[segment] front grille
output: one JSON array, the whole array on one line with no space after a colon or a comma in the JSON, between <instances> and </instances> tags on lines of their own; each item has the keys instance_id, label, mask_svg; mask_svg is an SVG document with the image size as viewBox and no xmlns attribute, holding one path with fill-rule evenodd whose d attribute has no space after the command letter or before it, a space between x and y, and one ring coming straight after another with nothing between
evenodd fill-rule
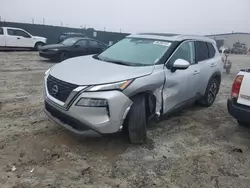
<instances>
[{"instance_id":1,"label":"front grille","mask_svg":"<svg viewBox=\"0 0 250 188\"><path fill-rule=\"evenodd\" d=\"M79 121L63 113L56 109L45 101L45 109L50 113L51 113L52 116L58 119L63 123L68 125L74 129L78 130L79 131L85 131L90 130L87 126L83 124Z\"/></svg>"},{"instance_id":2,"label":"front grille","mask_svg":"<svg viewBox=\"0 0 250 188\"><path fill-rule=\"evenodd\" d=\"M79 86L74 84L73 84L62 81L50 75L49 75L47 79L47 88L50 95L59 100L63 102L67 102L66 101L71 92Z\"/></svg>"}]
</instances>

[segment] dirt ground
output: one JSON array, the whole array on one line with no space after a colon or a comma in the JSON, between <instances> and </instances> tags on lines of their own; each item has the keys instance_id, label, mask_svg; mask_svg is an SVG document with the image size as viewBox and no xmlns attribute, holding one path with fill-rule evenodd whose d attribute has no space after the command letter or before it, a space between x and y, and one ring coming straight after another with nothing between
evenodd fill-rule
<instances>
[{"instance_id":1,"label":"dirt ground","mask_svg":"<svg viewBox=\"0 0 250 188\"><path fill-rule=\"evenodd\" d=\"M209 108L192 107L166 120L160 122L154 127L149 129L150 142L146 145L138 146L131 145L119 135L100 138L79 138L66 131L54 123L50 122L43 112L43 100L42 96L43 78L45 70L54 65L53 63L40 59L36 52L0 52L0 188L7 188L99 188L117 187L124 188L128 187L135 188L194 188L198 187L211 188L250 188L250 129L238 126L234 119L227 113L226 101L229 96L233 77L240 68L249 68L250 56L231 56L230 58L233 63L233 69L231 75L224 74L220 92L214 105Z\"/></svg>"}]
</instances>

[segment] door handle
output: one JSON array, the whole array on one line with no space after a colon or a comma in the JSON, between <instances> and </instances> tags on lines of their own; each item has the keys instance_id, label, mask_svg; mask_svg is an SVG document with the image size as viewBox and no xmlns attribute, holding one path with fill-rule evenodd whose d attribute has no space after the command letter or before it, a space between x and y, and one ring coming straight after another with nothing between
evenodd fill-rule
<instances>
[{"instance_id":1,"label":"door handle","mask_svg":"<svg viewBox=\"0 0 250 188\"><path fill-rule=\"evenodd\" d=\"M21 39L19 37L16 39Z\"/></svg>"},{"instance_id":2,"label":"door handle","mask_svg":"<svg viewBox=\"0 0 250 188\"><path fill-rule=\"evenodd\" d=\"M193 75L199 74L201 72L197 70L196 69L193 73Z\"/></svg>"},{"instance_id":3,"label":"door handle","mask_svg":"<svg viewBox=\"0 0 250 188\"><path fill-rule=\"evenodd\" d=\"M213 63L209 66L214 67L217 65L214 63Z\"/></svg>"}]
</instances>

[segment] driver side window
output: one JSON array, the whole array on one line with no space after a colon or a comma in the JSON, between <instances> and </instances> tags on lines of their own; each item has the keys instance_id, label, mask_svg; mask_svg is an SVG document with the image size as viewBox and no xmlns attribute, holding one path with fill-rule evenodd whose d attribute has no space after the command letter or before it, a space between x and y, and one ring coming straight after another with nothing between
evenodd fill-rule
<instances>
[{"instance_id":1,"label":"driver side window","mask_svg":"<svg viewBox=\"0 0 250 188\"><path fill-rule=\"evenodd\" d=\"M191 65L194 64L195 64L195 49L194 42L184 42L184 43L179 46L179 47L174 53L170 59L169 63L172 64L178 59L182 59L188 61Z\"/></svg>"}]
</instances>

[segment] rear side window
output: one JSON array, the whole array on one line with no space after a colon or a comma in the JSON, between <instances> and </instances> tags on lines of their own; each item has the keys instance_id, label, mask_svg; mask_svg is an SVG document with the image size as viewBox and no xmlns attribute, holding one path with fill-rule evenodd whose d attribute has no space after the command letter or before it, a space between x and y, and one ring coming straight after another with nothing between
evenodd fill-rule
<instances>
[{"instance_id":1,"label":"rear side window","mask_svg":"<svg viewBox=\"0 0 250 188\"><path fill-rule=\"evenodd\" d=\"M214 47L211 43L207 43L209 54L209 58L213 58L215 56L215 52L216 52Z\"/></svg>"},{"instance_id":2,"label":"rear side window","mask_svg":"<svg viewBox=\"0 0 250 188\"><path fill-rule=\"evenodd\" d=\"M12 29L7 29L8 36L9 35L14 35L14 30Z\"/></svg>"},{"instance_id":3,"label":"rear side window","mask_svg":"<svg viewBox=\"0 0 250 188\"><path fill-rule=\"evenodd\" d=\"M80 45L82 47L87 47L87 40L81 40L77 42L76 45Z\"/></svg>"},{"instance_id":4,"label":"rear side window","mask_svg":"<svg viewBox=\"0 0 250 188\"><path fill-rule=\"evenodd\" d=\"M97 41L91 40L89 42L89 46L92 47L99 47L99 43Z\"/></svg>"},{"instance_id":5,"label":"rear side window","mask_svg":"<svg viewBox=\"0 0 250 188\"><path fill-rule=\"evenodd\" d=\"M196 58L197 62L203 61L209 59L209 54L208 47L206 43L207 42L197 41L195 42L196 52Z\"/></svg>"},{"instance_id":6,"label":"rear side window","mask_svg":"<svg viewBox=\"0 0 250 188\"><path fill-rule=\"evenodd\" d=\"M0 28L0 35L3 35L3 28Z\"/></svg>"}]
</instances>

